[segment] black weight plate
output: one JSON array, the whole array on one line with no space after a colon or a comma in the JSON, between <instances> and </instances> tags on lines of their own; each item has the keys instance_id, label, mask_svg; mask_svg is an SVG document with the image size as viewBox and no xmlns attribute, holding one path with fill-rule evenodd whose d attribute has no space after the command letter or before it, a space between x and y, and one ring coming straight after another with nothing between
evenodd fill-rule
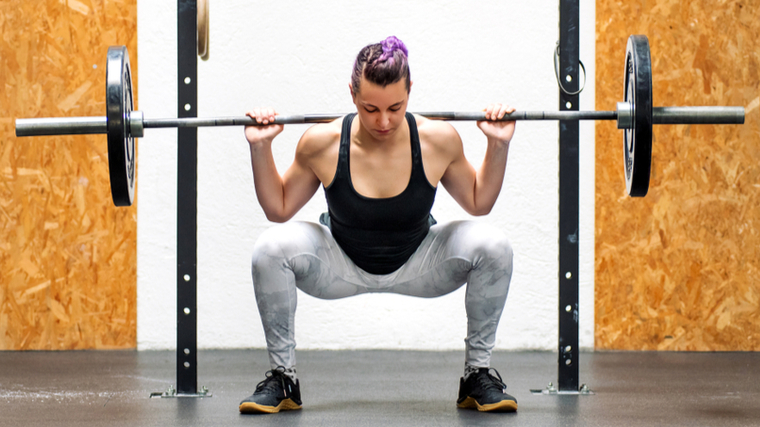
<instances>
[{"instance_id":1,"label":"black weight plate","mask_svg":"<svg viewBox=\"0 0 760 427\"><path fill-rule=\"evenodd\" d=\"M631 103L633 111L633 128L624 130L624 153L626 184L626 190L631 197L642 197L647 194L649 186L651 166L652 140L652 80L650 51L647 37L643 35L631 35L628 40L626 52L625 96L624 100Z\"/></svg>"},{"instance_id":2,"label":"black weight plate","mask_svg":"<svg viewBox=\"0 0 760 427\"><path fill-rule=\"evenodd\" d=\"M133 204L135 183L135 144L130 132L129 121L129 116L134 107L132 90L131 71L128 52L126 46L113 46L108 48L106 76L106 103L107 131L110 181L113 201L116 206L129 206Z\"/></svg>"}]
</instances>

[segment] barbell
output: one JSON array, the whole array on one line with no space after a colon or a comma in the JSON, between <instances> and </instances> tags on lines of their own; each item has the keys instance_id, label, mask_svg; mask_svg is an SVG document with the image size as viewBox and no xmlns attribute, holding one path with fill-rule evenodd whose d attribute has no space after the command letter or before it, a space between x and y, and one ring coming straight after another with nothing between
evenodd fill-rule
<instances>
[{"instance_id":1,"label":"barbell","mask_svg":"<svg viewBox=\"0 0 760 427\"><path fill-rule=\"evenodd\" d=\"M505 115L502 120L616 120L618 129L624 130L624 167L627 193L633 197L644 197L648 191L651 167L652 139L652 126L663 124L744 124L745 113L743 107L702 106L696 107L653 107L651 60L648 39L643 35L631 35L628 40L626 49L624 101L617 103L616 111L518 111ZM142 137L146 128L157 128L259 125L255 120L247 116L235 117L150 119L134 109L129 55L125 46L113 46L108 49L106 75L106 116L95 117L47 118L16 119L16 136L70 135L79 134L107 134L111 190L114 204L118 206L130 206L134 201L135 173L135 148L134 139ZM277 115L274 124L324 123L340 118L343 114ZM433 119L459 121L485 120L485 112L425 112L417 114Z\"/></svg>"}]
</instances>

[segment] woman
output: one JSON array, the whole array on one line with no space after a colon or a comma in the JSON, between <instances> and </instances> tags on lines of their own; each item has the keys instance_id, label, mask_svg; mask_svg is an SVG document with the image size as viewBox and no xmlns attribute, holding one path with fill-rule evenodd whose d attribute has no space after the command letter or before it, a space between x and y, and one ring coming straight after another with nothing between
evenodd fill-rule
<instances>
[{"instance_id":1,"label":"woman","mask_svg":"<svg viewBox=\"0 0 760 427\"><path fill-rule=\"evenodd\" d=\"M320 218L321 223L291 222L271 228L261 236L254 249L252 272L255 294L266 337L271 367L253 395L241 402L239 412L272 412L301 408L300 384L296 377L294 327L297 288L317 298L334 299L370 292L390 292L430 298L450 293L467 283L465 304L468 318L465 366L457 402L460 407L491 411L514 411L518 407L515 399L507 394L498 372L491 376L490 361L496 330L507 296L512 269L512 249L500 230L467 220L437 226L430 215L438 183L442 184L455 200L472 216L490 213L503 183L509 145L516 123L497 120L514 110L498 103L486 107L486 120L477 123L489 142L483 163L478 171L464 158L462 141L452 125L406 113L411 86L406 46L395 37L364 47L357 56L349 89L358 112L330 123L313 126L306 131L297 145L294 162L282 176L276 169L271 148L273 139L282 131L284 126L271 124L277 112L270 108L252 110L248 115L264 126L246 126L245 134L250 146L254 183L258 199L269 221L286 223L323 185L329 210Z\"/></svg>"}]
</instances>

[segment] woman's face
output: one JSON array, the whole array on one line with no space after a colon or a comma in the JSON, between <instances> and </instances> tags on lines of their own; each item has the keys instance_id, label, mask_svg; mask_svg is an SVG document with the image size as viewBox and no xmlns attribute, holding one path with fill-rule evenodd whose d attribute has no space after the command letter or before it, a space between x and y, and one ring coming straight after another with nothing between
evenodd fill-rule
<instances>
[{"instance_id":1,"label":"woman's face","mask_svg":"<svg viewBox=\"0 0 760 427\"><path fill-rule=\"evenodd\" d=\"M368 81L362 77L358 93L352 93L354 103L356 107L360 121L364 129L374 138L378 140L388 140L403 125L409 96L406 87L406 81L402 79L395 83L390 84L384 87Z\"/></svg>"}]
</instances>

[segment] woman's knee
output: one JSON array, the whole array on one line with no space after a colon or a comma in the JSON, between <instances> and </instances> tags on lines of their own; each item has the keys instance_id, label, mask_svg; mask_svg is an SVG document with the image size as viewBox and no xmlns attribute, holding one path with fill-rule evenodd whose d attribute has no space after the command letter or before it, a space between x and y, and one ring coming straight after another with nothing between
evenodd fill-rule
<instances>
[{"instance_id":1,"label":"woman's knee","mask_svg":"<svg viewBox=\"0 0 760 427\"><path fill-rule=\"evenodd\" d=\"M479 258L511 265L513 258L513 250L510 242L503 231L491 225L478 222L470 222L467 226L465 238L467 247L472 254L474 258Z\"/></svg>"},{"instance_id":2,"label":"woman's knee","mask_svg":"<svg viewBox=\"0 0 760 427\"><path fill-rule=\"evenodd\" d=\"M281 261L287 259L304 250L304 246L308 246L309 224L300 222L288 222L271 227L264 231L255 243L252 258L252 263L254 267L258 264L275 260Z\"/></svg>"}]
</instances>

